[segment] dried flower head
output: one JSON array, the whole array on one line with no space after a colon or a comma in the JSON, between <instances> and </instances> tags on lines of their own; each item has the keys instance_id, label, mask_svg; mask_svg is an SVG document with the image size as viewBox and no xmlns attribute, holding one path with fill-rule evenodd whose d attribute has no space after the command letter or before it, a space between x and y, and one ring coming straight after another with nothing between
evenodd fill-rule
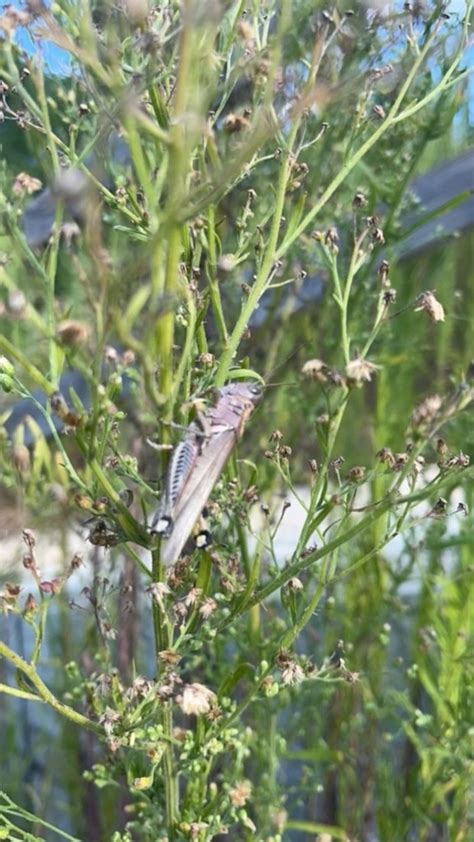
<instances>
[{"instance_id":1,"label":"dried flower head","mask_svg":"<svg viewBox=\"0 0 474 842\"><path fill-rule=\"evenodd\" d=\"M184 600L186 607L191 607L195 605L200 599L202 593L202 589L194 587L190 590L186 596Z\"/></svg>"},{"instance_id":2,"label":"dried flower head","mask_svg":"<svg viewBox=\"0 0 474 842\"><path fill-rule=\"evenodd\" d=\"M320 359L315 358L308 361L302 366L301 373L308 378L323 383L327 382L328 378L329 367Z\"/></svg>"},{"instance_id":3,"label":"dried flower head","mask_svg":"<svg viewBox=\"0 0 474 842\"><path fill-rule=\"evenodd\" d=\"M470 463L470 459L469 455L465 454L461 451L458 454L454 455L447 460L445 467L448 468L452 468L459 467L463 468L468 467Z\"/></svg>"},{"instance_id":4,"label":"dried flower head","mask_svg":"<svg viewBox=\"0 0 474 842\"><path fill-rule=\"evenodd\" d=\"M361 208L367 205L367 198L363 192L362 191L358 191L354 196L353 200L353 204L352 202L354 208Z\"/></svg>"},{"instance_id":5,"label":"dried flower head","mask_svg":"<svg viewBox=\"0 0 474 842\"><path fill-rule=\"evenodd\" d=\"M229 113L225 118L223 122L223 127L225 132L232 134L240 132L245 129L249 128L250 124L249 120L245 116L232 113Z\"/></svg>"},{"instance_id":6,"label":"dried flower head","mask_svg":"<svg viewBox=\"0 0 474 842\"><path fill-rule=\"evenodd\" d=\"M385 464L392 468L395 464L395 457L392 452L390 448L382 447L376 454L376 458L383 464Z\"/></svg>"},{"instance_id":7,"label":"dried flower head","mask_svg":"<svg viewBox=\"0 0 474 842\"><path fill-rule=\"evenodd\" d=\"M252 786L250 781L245 780L237 783L229 790L229 795L232 805L237 808L245 806L246 803L250 797L252 790Z\"/></svg>"},{"instance_id":8,"label":"dried flower head","mask_svg":"<svg viewBox=\"0 0 474 842\"><path fill-rule=\"evenodd\" d=\"M150 585L147 590L152 596L156 603L163 609L164 605L163 602L165 597L171 594L171 590L167 584L162 582L155 582Z\"/></svg>"},{"instance_id":9,"label":"dried flower head","mask_svg":"<svg viewBox=\"0 0 474 842\"><path fill-rule=\"evenodd\" d=\"M366 468L362 466L355 466L349 471L348 476L351 482L359 482L365 478Z\"/></svg>"},{"instance_id":10,"label":"dried flower head","mask_svg":"<svg viewBox=\"0 0 474 842\"><path fill-rule=\"evenodd\" d=\"M383 291L382 296L383 305L388 306L396 301L397 293L394 288L388 287Z\"/></svg>"},{"instance_id":11,"label":"dried flower head","mask_svg":"<svg viewBox=\"0 0 474 842\"><path fill-rule=\"evenodd\" d=\"M217 608L217 603L214 599L210 598L206 598L203 603L199 608L199 612L203 619L208 619L211 615Z\"/></svg>"},{"instance_id":12,"label":"dried flower head","mask_svg":"<svg viewBox=\"0 0 474 842\"><path fill-rule=\"evenodd\" d=\"M301 666L297 663L293 661L289 661L285 667L282 672L282 683L288 686L293 686L300 683L304 680L305 676L304 672Z\"/></svg>"},{"instance_id":13,"label":"dried flower head","mask_svg":"<svg viewBox=\"0 0 474 842\"><path fill-rule=\"evenodd\" d=\"M443 402L441 396L436 394L426 397L414 410L411 417L411 423L413 427L419 428L429 424L437 417Z\"/></svg>"},{"instance_id":14,"label":"dried flower head","mask_svg":"<svg viewBox=\"0 0 474 842\"><path fill-rule=\"evenodd\" d=\"M37 603L33 594L29 593L24 606L24 614L31 614L35 613L38 607Z\"/></svg>"},{"instance_id":15,"label":"dried flower head","mask_svg":"<svg viewBox=\"0 0 474 842\"><path fill-rule=\"evenodd\" d=\"M168 665L174 666L176 664L181 660L181 656L176 652L172 650L162 650L158 652L158 658L164 663Z\"/></svg>"},{"instance_id":16,"label":"dried flower head","mask_svg":"<svg viewBox=\"0 0 474 842\"><path fill-rule=\"evenodd\" d=\"M198 358L198 362L205 367L212 367L215 362L215 358L214 354L207 352L200 354Z\"/></svg>"},{"instance_id":17,"label":"dried flower head","mask_svg":"<svg viewBox=\"0 0 474 842\"><path fill-rule=\"evenodd\" d=\"M216 705L217 699L215 693L205 686L199 683L193 683L184 686L183 692L177 699L178 703L185 714L190 715L203 715L208 713L212 707Z\"/></svg>"},{"instance_id":18,"label":"dried flower head","mask_svg":"<svg viewBox=\"0 0 474 842\"><path fill-rule=\"evenodd\" d=\"M338 247L339 237L337 229L334 227L329 227L324 234L324 243L333 254L337 254L339 249Z\"/></svg>"},{"instance_id":19,"label":"dried flower head","mask_svg":"<svg viewBox=\"0 0 474 842\"><path fill-rule=\"evenodd\" d=\"M432 291L425 291L418 296L416 300L415 313L422 310L426 312L432 321L436 322L445 320L445 316L444 309L440 302L436 298Z\"/></svg>"},{"instance_id":20,"label":"dried flower head","mask_svg":"<svg viewBox=\"0 0 474 842\"><path fill-rule=\"evenodd\" d=\"M65 320L58 325L57 332L58 341L65 345L71 347L83 345L88 339L90 335L90 328L86 323L70 319L72 320Z\"/></svg>"},{"instance_id":21,"label":"dried flower head","mask_svg":"<svg viewBox=\"0 0 474 842\"><path fill-rule=\"evenodd\" d=\"M36 192L42 188L42 182L38 179L25 172L21 172L17 174L12 189L13 194L18 196L29 195Z\"/></svg>"},{"instance_id":22,"label":"dried flower head","mask_svg":"<svg viewBox=\"0 0 474 842\"><path fill-rule=\"evenodd\" d=\"M359 385L365 382L370 382L373 375L382 367L360 357L356 357L347 364L346 369L346 374L348 379L352 384Z\"/></svg>"}]
</instances>

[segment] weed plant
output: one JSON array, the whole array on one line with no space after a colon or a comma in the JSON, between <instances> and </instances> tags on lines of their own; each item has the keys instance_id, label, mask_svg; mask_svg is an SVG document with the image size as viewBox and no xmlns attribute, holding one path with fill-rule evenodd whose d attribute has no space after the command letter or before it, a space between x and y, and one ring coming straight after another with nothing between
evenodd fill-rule
<instances>
[{"instance_id":1,"label":"weed plant","mask_svg":"<svg viewBox=\"0 0 474 842\"><path fill-rule=\"evenodd\" d=\"M2 584L1 684L4 731L0 839L132 840L297 839L467 841L472 781L472 658L469 652L472 584L468 407L473 397L469 342L468 239L402 264L403 242L413 223L410 182L432 148L449 149L469 71L464 60L472 2L459 17L439 2L353 5L281 0L254 2L35 2L5 7L0 16L1 209L0 336L3 433L0 454L5 504L13 499L14 531L24 539L23 567ZM206 506L213 546L187 550L166 569L150 523L164 493L170 450L228 383L267 385ZM58 526L81 535L82 551L65 555L63 569L47 576L48 555L39 538ZM20 718L33 709L52 713L29 719L27 757L20 748ZM46 45L55 47L65 75L41 60ZM26 32L37 47L33 57L22 50ZM292 511L300 508L301 524L292 530ZM284 529L292 551L280 551ZM311 280L314 295L301 297Z\"/></svg>"}]
</instances>

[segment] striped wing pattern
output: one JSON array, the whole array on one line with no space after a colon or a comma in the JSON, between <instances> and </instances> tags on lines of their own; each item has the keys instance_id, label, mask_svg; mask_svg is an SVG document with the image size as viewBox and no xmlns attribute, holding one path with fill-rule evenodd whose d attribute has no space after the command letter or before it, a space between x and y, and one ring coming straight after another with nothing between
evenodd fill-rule
<instances>
[{"instance_id":1,"label":"striped wing pattern","mask_svg":"<svg viewBox=\"0 0 474 842\"><path fill-rule=\"evenodd\" d=\"M176 450L176 457L171 460L167 481L164 505L169 507L170 526L162 532L164 536L161 554L162 562L167 565L176 562L195 524L206 504L214 486L222 472L235 444L242 434L246 421L261 398L262 390L253 383L234 383L220 390L215 405L209 409L203 418L209 429L206 438L201 438L200 446L193 450L192 458L179 451L189 438L189 433ZM151 532L156 531L156 525L166 508L160 507L152 521ZM195 443L199 437L195 432L190 432ZM185 467L181 472L175 468L182 462ZM184 478L179 482L179 476Z\"/></svg>"}]
</instances>

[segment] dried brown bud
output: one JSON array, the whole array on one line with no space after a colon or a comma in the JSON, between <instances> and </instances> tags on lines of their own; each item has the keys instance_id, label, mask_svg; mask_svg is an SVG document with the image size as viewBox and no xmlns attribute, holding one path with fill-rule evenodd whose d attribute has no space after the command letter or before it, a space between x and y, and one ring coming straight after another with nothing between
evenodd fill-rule
<instances>
[{"instance_id":1,"label":"dried brown bud","mask_svg":"<svg viewBox=\"0 0 474 842\"><path fill-rule=\"evenodd\" d=\"M364 193L360 191L358 191L354 196L353 201L352 203L354 208L361 208L367 205L367 199Z\"/></svg>"},{"instance_id":2,"label":"dried brown bud","mask_svg":"<svg viewBox=\"0 0 474 842\"><path fill-rule=\"evenodd\" d=\"M70 567L71 571L73 571L79 569L84 564L82 556L80 553L75 553L72 559L71 558Z\"/></svg>"},{"instance_id":3,"label":"dried brown bud","mask_svg":"<svg viewBox=\"0 0 474 842\"><path fill-rule=\"evenodd\" d=\"M339 236L336 227L332 227L327 229L324 235L324 242L334 254L338 252L338 248L337 244L339 240Z\"/></svg>"},{"instance_id":4,"label":"dried brown bud","mask_svg":"<svg viewBox=\"0 0 474 842\"><path fill-rule=\"evenodd\" d=\"M409 457L408 453L403 452L401 453L395 453L394 456L395 462L393 466L395 471L400 471L403 467L408 461Z\"/></svg>"},{"instance_id":5,"label":"dried brown bud","mask_svg":"<svg viewBox=\"0 0 474 842\"><path fill-rule=\"evenodd\" d=\"M57 577L51 580L40 582L39 587L42 592L53 596L59 593L63 586L65 580L61 577Z\"/></svg>"},{"instance_id":6,"label":"dried brown bud","mask_svg":"<svg viewBox=\"0 0 474 842\"><path fill-rule=\"evenodd\" d=\"M349 471L348 475L349 479L354 482L358 482L364 479L366 471L366 468L362 466L355 466Z\"/></svg>"},{"instance_id":7,"label":"dried brown bud","mask_svg":"<svg viewBox=\"0 0 474 842\"><path fill-rule=\"evenodd\" d=\"M378 273L381 277L383 282L388 277L390 265L388 261L383 259L378 269Z\"/></svg>"},{"instance_id":8,"label":"dried brown bud","mask_svg":"<svg viewBox=\"0 0 474 842\"><path fill-rule=\"evenodd\" d=\"M282 441L283 439L283 434L280 430L276 429L271 432L269 439L271 443L278 443Z\"/></svg>"},{"instance_id":9,"label":"dried brown bud","mask_svg":"<svg viewBox=\"0 0 474 842\"><path fill-rule=\"evenodd\" d=\"M278 451L280 456L284 459L288 459L292 454L292 449L290 446L284 445L280 447Z\"/></svg>"},{"instance_id":10,"label":"dried brown bud","mask_svg":"<svg viewBox=\"0 0 474 842\"><path fill-rule=\"evenodd\" d=\"M12 457L15 467L21 475L29 471L31 462L29 449L25 445L21 444L13 445L12 452Z\"/></svg>"},{"instance_id":11,"label":"dried brown bud","mask_svg":"<svg viewBox=\"0 0 474 842\"><path fill-rule=\"evenodd\" d=\"M433 507L428 514L428 517L440 517L444 516L447 512L448 504L446 498L439 498Z\"/></svg>"},{"instance_id":12,"label":"dried brown bud","mask_svg":"<svg viewBox=\"0 0 474 842\"><path fill-rule=\"evenodd\" d=\"M318 473L318 463L316 459L312 459L308 462L311 472L314 474Z\"/></svg>"},{"instance_id":13,"label":"dried brown bud","mask_svg":"<svg viewBox=\"0 0 474 842\"><path fill-rule=\"evenodd\" d=\"M181 660L181 656L176 652L172 650L162 650L158 652L158 658L164 663L168 665L174 666L176 664Z\"/></svg>"},{"instance_id":14,"label":"dried brown bud","mask_svg":"<svg viewBox=\"0 0 474 842\"><path fill-rule=\"evenodd\" d=\"M250 124L249 120L242 115L231 113L226 116L223 122L223 127L225 132L231 134L237 133L249 128Z\"/></svg>"},{"instance_id":15,"label":"dried brown bud","mask_svg":"<svg viewBox=\"0 0 474 842\"><path fill-rule=\"evenodd\" d=\"M50 404L52 411L56 413L61 418L65 416L69 411L67 403L63 395L57 390L50 398Z\"/></svg>"},{"instance_id":16,"label":"dried brown bud","mask_svg":"<svg viewBox=\"0 0 474 842\"><path fill-rule=\"evenodd\" d=\"M372 113L376 118L382 120L385 118L386 114L384 109L380 104L379 106L378 104L373 106Z\"/></svg>"},{"instance_id":17,"label":"dried brown bud","mask_svg":"<svg viewBox=\"0 0 474 842\"><path fill-rule=\"evenodd\" d=\"M34 534L32 530L25 528L22 532L22 536L23 540L27 547L31 549L35 548L36 543L36 539Z\"/></svg>"},{"instance_id":18,"label":"dried brown bud","mask_svg":"<svg viewBox=\"0 0 474 842\"><path fill-rule=\"evenodd\" d=\"M448 459L445 466L447 468L454 468L459 467L463 468L468 467L470 463L470 459L469 455L465 454L460 450L459 454L453 456Z\"/></svg>"},{"instance_id":19,"label":"dried brown bud","mask_svg":"<svg viewBox=\"0 0 474 842\"><path fill-rule=\"evenodd\" d=\"M382 300L385 306L388 306L396 301L397 294L396 290L392 288L387 288L382 295Z\"/></svg>"},{"instance_id":20,"label":"dried brown bud","mask_svg":"<svg viewBox=\"0 0 474 842\"><path fill-rule=\"evenodd\" d=\"M395 463L395 458L392 452L389 448L384 447L379 450L376 454L376 458L383 464L390 466L388 467L393 467Z\"/></svg>"},{"instance_id":21,"label":"dried brown bud","mask_svg":"<svg viewBox=\"0 0 474 842\"><path fill-rule=\"evenodd\" d=\"M380 227L376 227L372 230L371 235L371 237L373 242L379 244L384 244L385 240L383 231Z\"/></svg>"},{"instance_id":22,"label":"dried brown bud","mask_svg":"<svg viewBox=\"0 0 474 842\"><path fill-rule=\"evenodd\" d=\"M24 606L24 614L32 614L36 612L38 606L33 594L29 593Z\"/></svg>"},{"instance_id":23,"label":"dried brown bud","mask_svg":"<svg viewBox=\"0 0 474 842\"><path fill-rule=\"evenodd\" d=\"M446 443L442 438L438 438L436 442L436 448L438 453L441 457L443 460L447 455L448 451L448 447Z\"/></svg>"},{"instance_id":24,"label":"dried brown bud","mask_svg":"<svg viewBox=\"0 0 474 842\"><path fill-rule=\"evenodd\" d=\"M58 325L57 332L57 337L60 343L67 346L72 347L83 345L88 339L90 335L90 328L86 323L74 320L65 320Z\"/></svg>"},{"instance_id":25,"label":"dried brown bud","mask_svg":"<svg viewBox=\"0 0 474 842\"><path fill-rule=\"evenodd\" d=\"M206 352L201 354L200 354L198 358L198 362L205 367L212 367L215 362L215 357L212 353Z\"/></svg>"}]
</instances>

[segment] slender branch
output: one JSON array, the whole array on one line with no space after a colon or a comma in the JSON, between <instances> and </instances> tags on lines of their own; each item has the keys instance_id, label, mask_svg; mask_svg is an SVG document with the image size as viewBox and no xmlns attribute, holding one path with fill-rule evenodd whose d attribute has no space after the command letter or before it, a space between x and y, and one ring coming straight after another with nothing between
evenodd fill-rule
<instances>
[{"instance_id":1,"label":"slender branch","mask_svg":"<svg viewBox=\"0 0 474 842\"><path fill-rule=\"evenodd\" d=\"M100 726L72 708L57 699L41 679L34 666L26 661L0 640L0 657L4 657L18 670L22 672L36 689L41 700L45 702L59 714L80 726L92 731L101 736L105 734Z\"/></svg>"}]
</instances>

